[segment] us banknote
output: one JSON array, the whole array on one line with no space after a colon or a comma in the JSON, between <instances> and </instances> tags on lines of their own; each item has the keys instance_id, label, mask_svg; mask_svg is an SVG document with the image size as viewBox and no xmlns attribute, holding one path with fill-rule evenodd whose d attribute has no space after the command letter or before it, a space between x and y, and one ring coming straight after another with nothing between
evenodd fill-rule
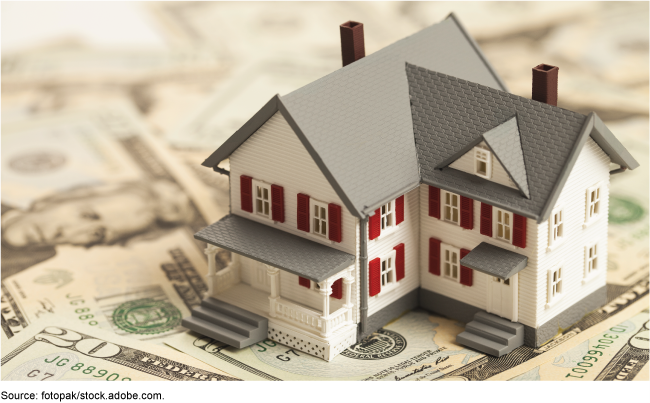
<instances>
[{"instance_id":1,"label":"us banknote","mask_svg":"<svg viewBox=\"0 0 650 403\"><path fill-rule=\"evenodd\" d=\"M2 343L1 377L3 381L53 381L57 380L78 381L146 381L164 380L175 381L212 381L239 380L186 355L172 349L117 336L110 333L58 318L50 318L39 322L12 340Z\"/></svg>"},{"instance_id":2,"label":"us banknote","mask_svg":"<svg viewBox=\"0 0 650 403\"><path fill-rule=\"evenodd\" d=\"M226 214L227 206L215 204L207 187L151 137L133 109L122 105L95 110L65 113L3 125L2 130L2 279L2 322L3 338L11 338L40 317L55 314L139 338L160 338L180 330L180 318L199 302L206 287L203 276L206 271L202 253L203 244L192 239L193 233ZM226 266L229 254L220 253L218 264Z\"/></svg>"}]
</instances>

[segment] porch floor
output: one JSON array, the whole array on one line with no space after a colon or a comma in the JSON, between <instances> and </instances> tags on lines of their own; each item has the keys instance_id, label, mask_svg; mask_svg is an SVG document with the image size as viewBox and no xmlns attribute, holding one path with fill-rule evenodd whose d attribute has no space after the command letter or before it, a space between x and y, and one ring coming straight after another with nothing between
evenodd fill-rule
<instances>
[{"instance_id":1,"label":"porch floor","mask_svg":"<svg viewBox=\"0 0 650 403\"><path fill-rule=\"evenodd\" d=\"M265 317L269 317L270 302L269 299L270 293L257 289L247 284L240 282L213 298L220 300Z\"/></svg>"}]
</instances>

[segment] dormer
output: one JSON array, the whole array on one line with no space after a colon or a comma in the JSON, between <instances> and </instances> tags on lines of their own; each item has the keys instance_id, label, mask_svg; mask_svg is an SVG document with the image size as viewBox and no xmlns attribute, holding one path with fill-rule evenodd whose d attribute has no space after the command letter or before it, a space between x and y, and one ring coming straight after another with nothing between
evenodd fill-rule
<instances>
[{"instance_id":1,"label":"dormer","mask_svg":"<svg viewBox=\"0 0 650 403\"><path fill-rule=\"evenodd\" d=\"M514 116L503 123L486 132L473 143L460 152L461 156L446 166L454 169L475 175L487 180L518 190L525 198L530 198L527 175L516 116Z\"/></svg>"}]
</instances>

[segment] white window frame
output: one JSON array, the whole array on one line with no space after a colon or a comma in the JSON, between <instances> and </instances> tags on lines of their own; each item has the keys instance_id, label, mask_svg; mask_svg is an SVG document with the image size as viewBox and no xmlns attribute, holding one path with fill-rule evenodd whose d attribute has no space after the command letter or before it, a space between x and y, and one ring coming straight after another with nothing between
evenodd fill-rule
<instances>
[{"instance_id":1,"label":"white window frame","mask_svg":"<svg viewBox=\"0 0 650 403\"><path fill-rule=\"evenodd\" d=\"M309 212L310 226L310 232L313 234L327 239L329 233L328 222L328 204L312 198L310 198L310 208ZM325 212L324 213L325 217L315 217L315 208L318 208L321 213ZM324 234L322 230L323 226L321 225L324 221L325 229ZM316 220L318 220L318 227L317 224Z\"/></svg>"},{"instance_id":2,"label":"white window frame","mask_svg":"<svg viewBox=\"0 0 650 403\"><path fill-rule=\"evenodd\" d=\"M588 188L586 192L586 199L585 222L582 227L586 227L597 220L602 216L603 216L602 211L603 205L602 207L603 198L602 191L603 189L602 182L600 182ZM597 200L594 202L591 201L591 195L593 191L597 192Z\"/></svg>"},{"instance_id":3,"label":"white window frame","mask_svg":"<svg viewBox=\"0 0 650 403\"><path fill-rule=\"evenodd\" d=\"M601 271L599 269L599 265L602 260L603 259L599 259L599 253L598 242L596 242L585 246L585 264L583 280L583 284L587 282L597 276ZM595 253L590 253L593 251Z\"/></svg>"},{"instance_id":4,"label":"white window frame","mask_svg":"<svg viewBox=\"0 0 650 403\"><path fill-rule=\"evenodd\" d=\"M481 147L474 147L474 173L478 176L487 179L491 179L492 171L492 155L491 151ZM481 161L485 163L486 168L485 173L481 173L478 168L479 164Z\"/></svg>"},{"instance_id":5,"label":"white window frame","mask_svg":"<svg viewBox=\"0 0 650 403\"><path fill-rule=\"evenodd\" d=\"M512 244L513 240L514 218L514 214L511 212L495 207L494 206L493 213L493 230L494 238L507 243ZM499 212L501 212L504 218L502 225L503 225L504 229L503 234L505 235L502 237L499 236ZM505 234L509 234L509 239L506 238ZM507 225L505 221L509 222ZM509 218L506 220L505 217Z\"/></svg>"},{"instance_id":6,"label":"white window frame","mask_svg":"<svg viewBox=\"0 0 650 403\"><path fill-rule=\"evenodd\" d=\"M385 231L389 231L395 227L396 227L395 202L395 200L393 200L385 204L380 207L380 226L382 235Z\"/></svg>"},{"instance_id":7,"label":"white window frame","mask_svg":"<svg viewBox=\"0 0 650 403\"><path fill-rule=\"evenodd\" d=\"M440 263L441 273L442 277L460 284L460 249L453 246L447 244L441 243L441 250ZM456 263L453 262L453 254L456 254ZM453 269L455 265L456 271L456 277L453 276L454 272ZM449 270L447 270L448 266L449 264Z\"/></svg>"},{"instance_id":8,"label":"white window frame","mask_svg":"<svg viewBox=\"0 0 650 403\"><path fill-rule=\"evenodd\" d=\"M461 214L460 207L460 196L457 194L443 190L441 196L442 212L442 217L443 221L457 225L460 225ZM455 209L457 215L457 219L455 222L453 219L453 213ZM448 207L451 214L451 219L447 219L447 213ZM453 204L453 200L455 196L457 204L454 208ZM450 203L447 202L448 196Z\"/></svg>"},{"instance_id":9,"label":"white window frame","mask_svg":"<svg viewBox=\"0 0 650 403\"><path fill-rule=\"evenodd\" d=\"M380 258L380 274L381 290L386 291L391 289L397 285L396 274L396 251L392 249L392 251Z\"/></svg>"},{"instance_id":10,"label":"white window frame","mask_svg":"<svg viewBox=\"0 0 650 403\"><path fill-rule=\"evenodd\" d=\"M563 275L562 270L564 266L563 264L559 264L553 268L548 270L547 279L547 301L546 308L550 308L555 305L558 301L562 299L563 293L564 283L562 275Z\"/></svg>"},{"instance_id":11,"label":"white window frame","mask_svg":"<svg viewBox=\"0 0 650 403\"><path fill-rule=\"evenodd\" d=\"M553 210L551 215L548 220L548 225L549 229L548 236L548 246L547 251L549 252L561 244L564 240L566 236L565 216L563 206L556 206Z\"/></svg>"},{"instance_id":12,"label":"white window frame","mask_svg":"<svg viewBox=\"0 0 650 403\"><path fill-rule=\"evenodd\" d=\"M253 192L253 211L255 215L272 221L272 203L271 184L258 180L254 179L252 180ZM265 200L268 206L268 214L264 214L263 208ZM258 188L262 189L262 196L260 199L258 196ZM263 194L264 189L265 191L266 189L268 198L267 200L264 199ZM258 201L262 201L262 212L259 208Z\"/></svg>"}]
</instances>

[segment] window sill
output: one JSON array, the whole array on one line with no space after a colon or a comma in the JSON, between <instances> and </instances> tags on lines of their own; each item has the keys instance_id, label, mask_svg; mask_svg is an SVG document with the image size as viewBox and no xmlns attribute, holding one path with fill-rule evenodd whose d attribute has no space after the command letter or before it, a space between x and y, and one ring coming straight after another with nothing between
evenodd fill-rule
<instances>
[{"instance_id":1,"label":"window sill","mask_svg":"<svg viewBox=\"0 0 650 403\"><path fill-rule=\"evenodd\" d=\"M564 243L564 237L557 239L552 245L551 245L546 248L546 252L551 252L556 249Z\"/></svg>"},{"instance_id":2,"label":"window sill","mask_svg":"<svg viewBox=\"0 0 650 403\"><path fill-rule=\"evenodd\" d=\"M392 283L389 285L381 288L380 292L376 295L371 298L378 298L389 293L390 293L398 288L399 284L397 283Z\"/></svg>"},{"instance_id":3,"label":"window sill","mask_svg":"<svg viewBox=\"0 0 650 403\"><path fill-rule=\"evenodd\" d=\"M596 222L598 222L601 216L601 214L599 214L595 217L593 217L588 221L582 224L583 229L585 229L587 228Z\"/></svg>"},{"instance_id":4,"label":"window sill","mask_svg":"<svg viewBox=\"0 0 650 403\"><path fill-rule=\"evenodd\" d=\"M546 304L544 308L549 309L553 307L559 303L560 300L561 302L563 295L561 294L559 294L554 300Z\"/></svg>"},{"instance_id":5,"label":"window sill","mask_svg":"<svg viewBox=\"0 0 650 403\"><path fill-rule=\"evenodd\" d=\"M585 285L592 282L594 279L598 278L599 273L596 271L593 272L588 275L588 276L583 278L582 280L582 284Z\"/></svg>"},{"instance_id":6,"label":"window sill","mask_svg":"<svg viewBox=\"0 0 650 403\"><path fill-rule=\"evenodd\" d=\"M393 226L386 230L381 231L381 234L372 241L377 241L386 237L398 231L400 228L402 224L398 224L400 225Z\"/></svg>"}]
</instances>

